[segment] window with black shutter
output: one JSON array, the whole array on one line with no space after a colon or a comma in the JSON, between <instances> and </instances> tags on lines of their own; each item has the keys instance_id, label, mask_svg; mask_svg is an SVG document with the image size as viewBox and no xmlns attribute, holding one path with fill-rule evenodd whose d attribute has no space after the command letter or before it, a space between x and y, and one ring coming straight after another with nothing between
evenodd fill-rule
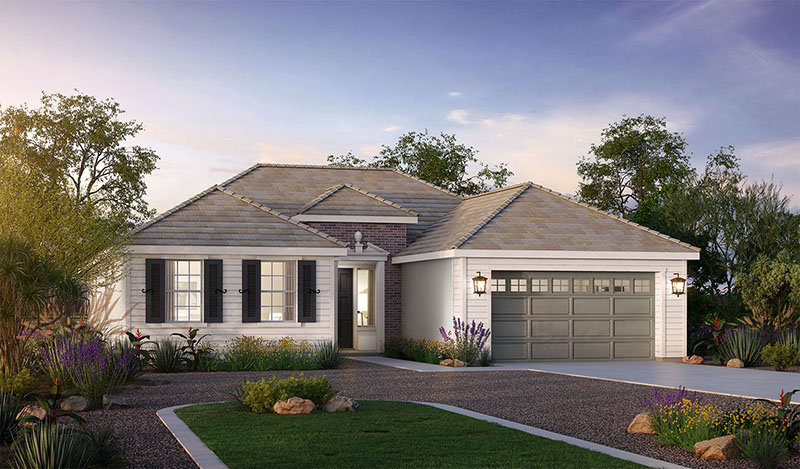
<instances>
[{"instance_id":1,"label":"window with black shutter","mask_svg":"<svg viewBox=\"0 0 800 469\"><path fill-rule=\"evenodd\" d=\"M204 294L204 315L206 323L219 323L223 322L223 296L225 292L223 288L223 260L208 259L204 261L204 273L205 277Z\"/></svg>"},{"instance_id":2,"label":"window with black shutter","mask_svg":"<svg viewBox=\"0 0 800 469\"><path fill-rule=\"evenodd\" d=\"M240 291L242 295L242 322L260 322L261 268L261 262L257 260L242 260L242 287Z\"/></svg>"},{"instance_id":3,"label":"window with black shutter","mask_svg":"<svg viewBox=\"0 0 800 469\"><path fill-rule=\"evenodd\" d=\"M146 297L146 323L161 323L165 322L166 297L165 294L166 285L165 272L165 259L146 259L146 283L144 292Z\"/></svg>"},{"instance_id":4,"label":"window with black shutter","mask_svg":"<svg viewBox=\"0 0 800 469\"><path fill-rule=\"evenodd\" d=\"M298 261L298 286L297 290L298 294L298 322L304 323L307 322L316 322L316 300L318 292L316 285L316 261Z\"/></svg>"}]
</instances>

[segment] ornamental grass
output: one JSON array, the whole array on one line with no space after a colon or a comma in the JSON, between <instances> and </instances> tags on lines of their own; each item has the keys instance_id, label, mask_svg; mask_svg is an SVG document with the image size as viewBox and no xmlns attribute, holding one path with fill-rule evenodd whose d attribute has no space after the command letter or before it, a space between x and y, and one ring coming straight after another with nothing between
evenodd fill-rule
<instances>
[{"instance_id":1,"label":"ornamental grass","mask_svg":"<svg viewBox=\"0 0 800 469\"><path fill-rule=\"evenodd\" d=\"M239 336L226 341L222 354L222 359L227 370L238 371L254 370L258 371L277 370L297 370L316 369L318 365L314 353L314 345L308 341L297 341L289 336L274 340L266 340L260 337L246 336Z\"/></svg>"}]
</instances>

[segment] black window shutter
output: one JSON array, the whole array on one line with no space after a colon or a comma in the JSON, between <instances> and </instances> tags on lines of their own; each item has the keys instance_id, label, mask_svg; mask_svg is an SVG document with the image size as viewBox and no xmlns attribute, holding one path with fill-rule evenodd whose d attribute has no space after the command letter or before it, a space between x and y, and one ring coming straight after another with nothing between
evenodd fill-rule
<instances>
[{"instance_id":1,"label":"black window shutter","mask_svg":"<svg viewBox=\"0 0 800 469\"><path fill-rule=\"evenodd\" d=\"M146 304L146 323L161 323L165 322L166 297L165 294L166 287L165 268L165 259L146 259L146 284L145 288Z\"/></svg>"},{"instance_id":2,"label":"black window shutter","mask_svg":"<svg viewBox=\"0 0 800 469\"><path fill-rule=\"evenodd\" d=\"M298 322L304 323L307 322L316 322L316 299L317 295L316 284L316 261L299 261L298 264Z\"/></svg>"},{"instance_id":3,"label":"black window shutter","mask_svg":"<svg viewBox=\"0 0 800 469\"><path fill-rule=\"evenodd\" d=\"M242 322L260 322L260 306L261 274L260 269L261 263L257 260L242 260Z\"/></svg>"},{"instance_id":4,"label":"black window shutter","mask_svg":"<svg viewBox=\"0 0 800 469\"><path fill-rule=\"evenodd\" d=\"M223 322L223 260L208 259L204 261L204 315L206 323L219 323Z\"/></svg>"}]
</instances>

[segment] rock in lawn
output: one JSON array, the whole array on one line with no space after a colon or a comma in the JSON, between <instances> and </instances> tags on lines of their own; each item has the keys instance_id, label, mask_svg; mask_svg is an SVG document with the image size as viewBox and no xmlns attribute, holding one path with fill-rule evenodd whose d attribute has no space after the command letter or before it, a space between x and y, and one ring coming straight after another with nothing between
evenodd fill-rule
<instances>
[{"instance_id":1,"label":"rock in lawn","mask_svg":"<svg viewBox=\"0 0 800 469\"><path fill-rule=\"evenodd\" d=\"M26 417L31 416L35 417L40 420L43 420L47 414L45 410L37 404L29 404L24 406L16 416L18 420ZM23 425L29 426L34 424L29 422Z\"/></svg>"},{"instance_id":2,"label":"rock in lawn","mask_svg":"<svg viewBox=\"0 0 800 469\"><path fill-rule=\"evenodd\" d=\"M357 411L359 407L358 403L352 399L340 395L336 395L327 402L324 408L325 411L333 413L338 412L348 412Z\"/></svg>"},{"instance_id":3,"label":"rock in lawn","mask_svg":"<svg viewBox=\"0 0 800 469\"><path fill-rule=\"evenodd\" d=\"M641 413L636 415L633 420L628 427L627 430L628 433L641 434L656 434L652 427L649 413Z\"/></svg>"},{"instance_id":4,"label":"rock in lawn","mask_svg":"<svg viewBox=\"0 0 800 469\"><path fill-rule=\"evenodd\" d=\"M102 405L104 409L110 409L114 407L127 407L126 399L124 396L115 394L107 394L103 396Z\"/></svg>"},{"instance_id":5,"label":"rock in lawn","mask_svg":"<svg viewBox=\"0 0 800 469\"><path fill-rule=\"evenodd\" d=\"M276 402L272 409L278 414L289 414L293 415L300 414L309 414L314 410L315 404L310 400L297 397L292 397L287 400Z\"/></svg>"},{"instance_id":6,"label":"rock in lawn","mask_svg":"<svg viewBox=\"0 0 800 469\"><path fill-rule=\"evenodd\" d=\"M739 451L734 434L720 437L695 443L694 448L696 457L708 460L730 460L739 457Z\"/></svg>"},{"instance_id":7,"label":"rock in lawn","mask_svg":"<svg viewBox=\"0 0 800 469\"><path fill-rule=\"evenodd\" d=\"M444 366L453 366L453 364L454 360L450 359L445 359L440 362L439 365Z\"/></svg>"},{"instance_id":8,"label":"rock in lawn","mask_svg":"<svg viewBox=\"0 0 800 469\"><path fill-rule=\"evenodd\" d=\"M744 368L744 364L743 361L737 358L733 358L728 361L726 365L727 367L738 368Z\"/></svg>"},{"instance_id":9,"label":"rock in lawn","mask_svg":"<svg viewBox=\"0 0 800 469\"><path fill-rule=\"evenodd\" d=\"M89 400L84 397L79 395L75 395L65 399L60 403L60 410L66 412L80 412L88 410L90 408L90 404Z\"/></svg>"},{"instance_id":10,"label":"rock in lawn","mask_svg":"<svg viewBox=\"0 0 800 469\"><path fill-rule=\"evenodd\" d=\"M468 365L464 362L459 360L453 360L453 362L452 366L455 367L465 367Z\"/></svg>"},{"instance_id":11,"label":"rock in lawn","mask_svg":"<svg viewBox=\"0 0 800 469\"><path fill-rule=\"evenodd\" d=\"M692 357L685 357L681 360L685 363L690 364L702 364L703 362L703 358L699 356L695 355L690 356Z\"/></svg>"}]
</instances>

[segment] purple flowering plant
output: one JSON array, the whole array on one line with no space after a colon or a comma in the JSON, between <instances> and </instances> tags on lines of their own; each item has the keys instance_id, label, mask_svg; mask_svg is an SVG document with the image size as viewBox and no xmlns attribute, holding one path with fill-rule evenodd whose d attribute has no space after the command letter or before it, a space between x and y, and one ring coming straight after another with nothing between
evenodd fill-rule
<instances>
[{"instance_id":1,"label":"purple flowering plant","mask_svg":"<svg viewBox=\"0 0 800 469\"><path fill-rule=\"evenodd\" d=\"M693 403L700 403L701 397L695 392L689 392L685 387L679 386L680 387L663 389L653 388L650 395L646 396L641 399L641 405L646 408L649 412L653 413L680 403L686 400Z\"/></svg>"},{"instance_id":2,"label":"purple flowering plant","mask_svg":"<svg viewBox=\"0 0 800 469\"><path fill-rule=\"evenodd\" d=\"M101 337L71 332L55 335L42 347L41 355L43 368L53 382L58 381L68 386L73 386L96 407L102 406L102 395L118 392L128 377L134 356L131 350L115 350L115 346L108 346Z\"/></svg>"},{"instance_id":3,"label":"purple flowering plant","mask_svg":"<svg viewBox=\"0 0 800 469\"><path fill-rule=\"evenodd\" d=\"M458 318L453 317L453 331L447 331L444 327L440 327L440 333L444 341L444 352L448 357L462 361L470 365L478 359L491 333L489 329L484 326L483 322L477 323L473 320L470 324Z\"/></svg>"}]
</instances>

